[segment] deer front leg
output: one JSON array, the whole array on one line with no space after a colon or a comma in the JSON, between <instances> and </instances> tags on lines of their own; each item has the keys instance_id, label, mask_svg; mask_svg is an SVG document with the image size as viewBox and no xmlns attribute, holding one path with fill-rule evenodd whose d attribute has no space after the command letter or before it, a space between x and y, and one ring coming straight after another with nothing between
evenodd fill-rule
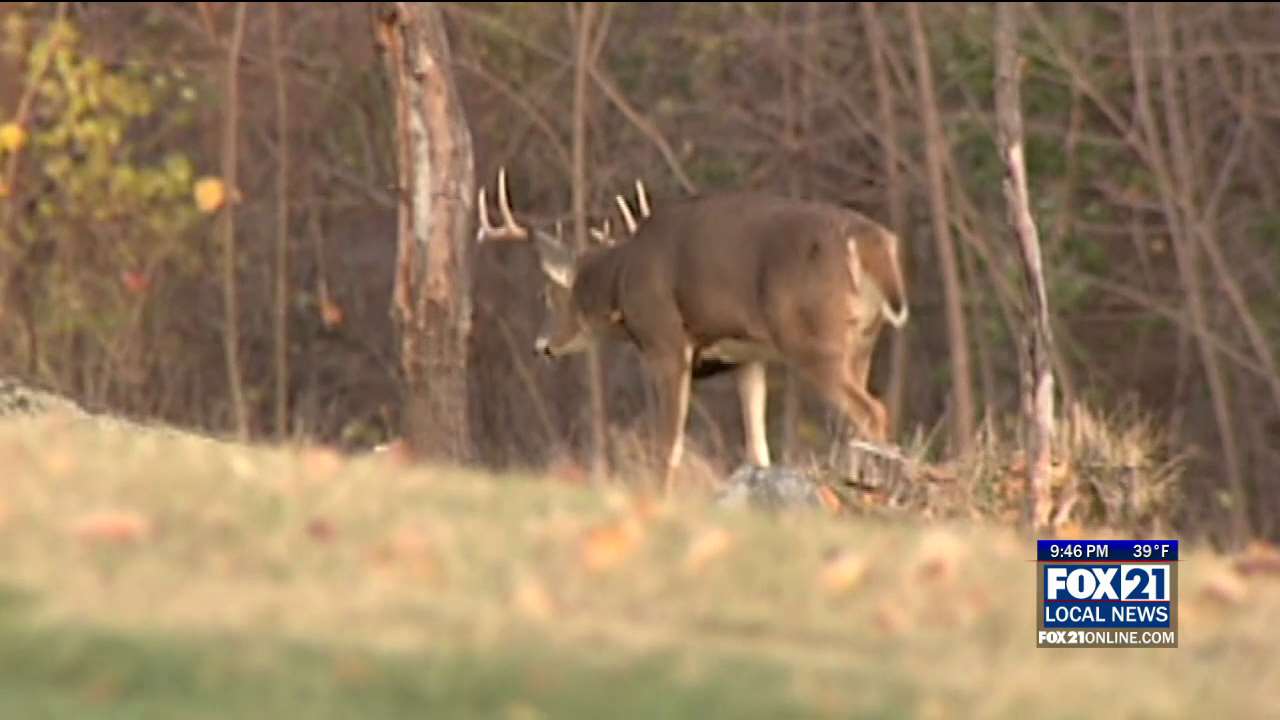
<instances>
[{"instance_id":1,"label":"deer front leg","mask_svg":"<svg viewBox=\"0 0 1280 720\"><path fill-rule=\"evenodd\" d=\"M659 456L662 462L662 482L664 495L670 496L676 469L679 465L683 454L683 440L690 395L692 350L687 346L675 354L651 357L649 363L657 389L658 405L658 440Z\"/></svg>"},{"instance_id":2,"label":"deer front leg","mask_svg":"<svg viewBox=\"0 0 1280 720\"><path fill-rule=\"evenodd\" d=\"M761 362L749 362L740 366L737 372L738 389L745 440L750 461L757 466L766 467L771 464L767 438L765 409L767 392L765 365Z\"/></svg>"}]
</instances>

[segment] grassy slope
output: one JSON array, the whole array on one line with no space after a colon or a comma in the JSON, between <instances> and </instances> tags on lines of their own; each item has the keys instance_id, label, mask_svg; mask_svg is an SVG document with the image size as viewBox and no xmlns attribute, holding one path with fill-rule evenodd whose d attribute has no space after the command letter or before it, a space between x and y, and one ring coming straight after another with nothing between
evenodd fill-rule
<instances>
[{"instance_id":1,"label":"grassy slope","mask_svg":"<svg viewBox=\"0 0 1280 720\"><path fill-rule=\"evenodd\" d=\"M0 585L9 589L0 605L0 717L403 717L414 713L453 717L754 717L875 716L950 717L1256 717L1280 708L1279 638L1272 621L1280 607L1280 582L1268 577L1238 580L1222 560L1200 550L1182 563L1181 647L1173 650L1041 650L1034 647L1032 544L998 529L842 520L809 513L773 518L713 510L694 500L655 509L615 495L516 477L496 479L455 471L406 470L387 457L345 462L323 453L223 446L53 420L0 423ZM87 525L102 510L122 513ZM1214 601L1241 592L1245 602Z\"/></svg>"}]
</instances>

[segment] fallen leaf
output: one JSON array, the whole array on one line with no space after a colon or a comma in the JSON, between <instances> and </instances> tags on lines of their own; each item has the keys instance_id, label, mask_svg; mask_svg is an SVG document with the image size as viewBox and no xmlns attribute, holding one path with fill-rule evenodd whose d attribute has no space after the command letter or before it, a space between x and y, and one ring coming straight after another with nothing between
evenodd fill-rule
<instances>
[{"instance_id":1,"label":"fallen leaf","mask_svg":"<svg viewBox=\"0 0 1280 720\"><path fill-rule=\"evenodd\" d=\"M519 583L512 597L512 603L516 610L528 618L539 621L543 621L551 619L555 613L555 603L541 582L531 578L526 578Z\"/></svg>"},{"instance_id":2,"label":"fallen leaf","mask_svg":"<svg viewBox=\"0 0 1280 720\"><path fill-rule=\"evenodd\" d=\"M91 542L134 542L147 538L151 531L151 524L144 516L132 511L100 511L84 515L73 524L72 531L80 540Z\"/></svg>"},{"instance_id":3,"label":"fallen leaf","mask_svg":"<svg viewBox=\"0 0 1280 720\"><path fill-rule=\"evenodd\" d=\"M432 544L427 536L413 526L403 526L398 529L385 541L379 545L375 551L375 560L384 568L402 572L415 579L422 580L432 580L437 574L436 562L432 552Z\"/></svg>"},{"instance_id":4,"label":"fallen leaf","mask_svg":"<svg viewBox=\"0 0 1280 720\"><path fill-rule=\"evenodd\" d=\"M686 553L684 563L685 571L693 573L700 573L709 562L725 554L732 544L732 538L729 532L721 528L713 528L703 532L695 539L691 543Z\"/></svg>"},{"instance_id":5,"label":"fallen leaf","mask_svg":"<svg viewBox=\"0 0 1280 720\"><path fill-rule=\"evenodd\" d=\"M581 558L584 565L590 571L603 571L613 568L629 557L641 540L643 531L638 520L632 517L627 518L594 527L587 531L581 546Z\"/></svg>"},{"instance_id":6,"label":"fallen leaf","mask_svg":"<svg viewBox=\"0 0 1280 720\"><path fill-rule=\"evenodd\" d=\"M1259 541L1250 544L1234 563L1235 570L1242 575L1280 575L1280 551L1275 546Z\"/></svg>"},{"instance_id":7,"label":"fallen leaf","mask_svg":"<svg viewBox=\"0 0 1280 720\"><path fill-rule=\"evenodd\" d=\"M824 565L819 575L819 584L828 593L837 593L846 591L858 583L865 575L868 565L864 556L850 551L842 551L833 555Z\"/></svg>"},{"instance_id":8,"label":"fallen leaf","mask_svg":"<svg viewBox=\"0 0 1280 720\"><path fill-rule=\"evenodd\" d=\"M73 474L77 467L76 457L65 447L55 447L47 451L43 458L45 469L50 476L56 479L66 478Z\"/></svg>"},{"instance_id":9,"label":"fallen leaf","mask_svg":"<svg viewBox=\"0 0 1280 720\"><path fill-rule=\"evenodd\" d=\"M834 513L839 513L842 509L842 503L838 495L828 486L824 484L818 486L818 498L826 509Z\"/></svg>"},{"instance_id":10,"label":"fallen leaf","mask_svg":"<svg viewBox=\"0 0 1280 720\"><path fill-rule=\"evenodd\" d=\"M1247 585L1239 576L1224 569L1219 569L1207 578L1200 592L1202 598L1208 601L1222 605L1233 606L1242 602L1247 594Z\"/></svg>"},{"instance_id":11,"label":"fallen leaf","mask_svg":"<svg viewBox=\"0 0 1280 720\"><path fill-rule=\"evenodd\" d=\"M332 478L342 469L344 462L342 455L332 448L327 446L312 446L304 450L301 457L301 466L308 479L319 480L327 480Z\"/></svg>"},{"instance_id":12,"label":"fallen leaf","mask_svg":"<svg viewBox=\"0 0 1280 720\"><path fill-rule=\"evenodd\" d=\"M226 201L226 189L222 179L215 177L205 177L196 182L194 186L194 197L197 208L203 213L213 213L220 209Z\"/></svg>"},{"instance_id":13,"label":"fallen leaf","mask_svg":"<svg viewBox=\"0 0 1280 720\"><path fill-rule=\"evenodd\" d=\"M880 629L889 634L899 634L907 629L910 621L905 609L898 603L888 600L882 600L874 616L875 622Z\"/></svg>"},{"instance_id":14,"label":"fallen leaf","mask_svg":"<svg viewBox=\"0 0 1280 720\"><path fill-rule=\"evenodd\" d=\"M308 536L317 541L324 542L332 539L335 534L335 529L332 522L323 518L314 518L308 522L306 529Z\"/></svg>"},{"instance_id":15,"label":"fallen leaf","mask_svg":"<svg viewBox=\"0 0 1280 720\"><path fill-rule=\"evenodd\" d=\"M948 583L956 576L959 563L965 549L963 543L950 531L938 529L930 532L922 539L918 557L918 571L922 578L941 583Z\"/></svg>"},{"instance_id":16,"label":"fallen leaf","mask_svg":"<svg viewBox=\"0 0 1280 720\"><path fill-rule=\"evenodd\" d=\"M1094 532L1087 533L1083 527L1077 522L1072 521L1063 524L1058 527L1056 533L1057 538L1063 540L1079 540L1087 538L1096 539Z\"/></svg>"}]
</instances>

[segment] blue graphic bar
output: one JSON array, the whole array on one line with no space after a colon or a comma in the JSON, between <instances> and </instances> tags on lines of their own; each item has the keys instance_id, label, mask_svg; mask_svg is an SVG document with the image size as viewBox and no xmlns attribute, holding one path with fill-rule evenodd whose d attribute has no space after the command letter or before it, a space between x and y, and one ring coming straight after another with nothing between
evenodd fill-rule
<instances>
[{"instance_id":1,"label":"blue graphic bar","mask_svg":"<svg viewBox=\"0 0 1280 720\"><path fill-rule=\"evenodd\" d=\"M1176 562L1178 558L1178 540L1037 540L1038 562L1114 562L1118 561L1135 562Z\"/></svg>"},{"instance_id":2,"label":"blue graphic bar","mask_svg":"<svg viewBox=\"0 0 1280 720\"><path fill-rule=\"evenodd\" d=\"M1042 608L1044 628L1048 629L1071 628L1172 628L1172 610L1170 602L1144 603L1134 605L1112 603L1108 604L1049 601Z\"/></svg>"}]
</instances>

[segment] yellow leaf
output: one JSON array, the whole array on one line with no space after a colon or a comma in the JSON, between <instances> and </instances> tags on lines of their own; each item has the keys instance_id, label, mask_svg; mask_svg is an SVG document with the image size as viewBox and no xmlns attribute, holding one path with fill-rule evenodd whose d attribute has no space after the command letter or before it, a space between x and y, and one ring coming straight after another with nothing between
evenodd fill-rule
<instances>
[{"instance_id":1,"label":"yellow leaf","mask_svg":"<svg viewBox=\"0 0 1280 720\"><path fill-rule=\"evenodd\" d=\"M687 572L698 573L710 562L726 553L732 543L732 537L727 531L721 528L713 528L705 531L692 541L686 553L684 565Z\"/></svg>"},{"instance_id":2,"label":"yellow leaf","mask_svg":"<svg viewBox=\"0 0 1280 720\"><path fill-rule=\"evenodd\" d=\"M28 135L22 126L15 122L10 122L0 126L0 150L17 153L25 144Z\"/></svg>"},{"instance_id":3,"label":"yellow leaf","mask_svg":"<svg viewBox=\"0 0 1280 720\"><path fill-rule=\"evenodd\" d=\"M819 584L829 593L839 593L847 590L855 585L862 579L866 572L868 563L865 558L861 555L846 551L836 554L825 563L819 575Z\"/></svg>"},{"instance_id":4,"label":"yellow leaf","mask_svg":"<svg viewBox=\"0 0 1280 720\"><path fill-rule=\"evenodd\" d=\"M554 601L541 582L531 578L526 578L517 587L511 599L514 606L520 613L533 620L548 620L554 616L556 609Z\"/></svg>"},{"instance_id":5,"label":"yellow leaf","mask_svg":"<svg viewBox=\"0 0 1280 720\"><path fill-rule=\"evenodd\" d=\"M226 192L225 187L221 179L214 177L204 177L196 183L194 189L194 194L196 205L202 212L213 213L222 207L226 199Z\"/></svg>"}]
</instances>

